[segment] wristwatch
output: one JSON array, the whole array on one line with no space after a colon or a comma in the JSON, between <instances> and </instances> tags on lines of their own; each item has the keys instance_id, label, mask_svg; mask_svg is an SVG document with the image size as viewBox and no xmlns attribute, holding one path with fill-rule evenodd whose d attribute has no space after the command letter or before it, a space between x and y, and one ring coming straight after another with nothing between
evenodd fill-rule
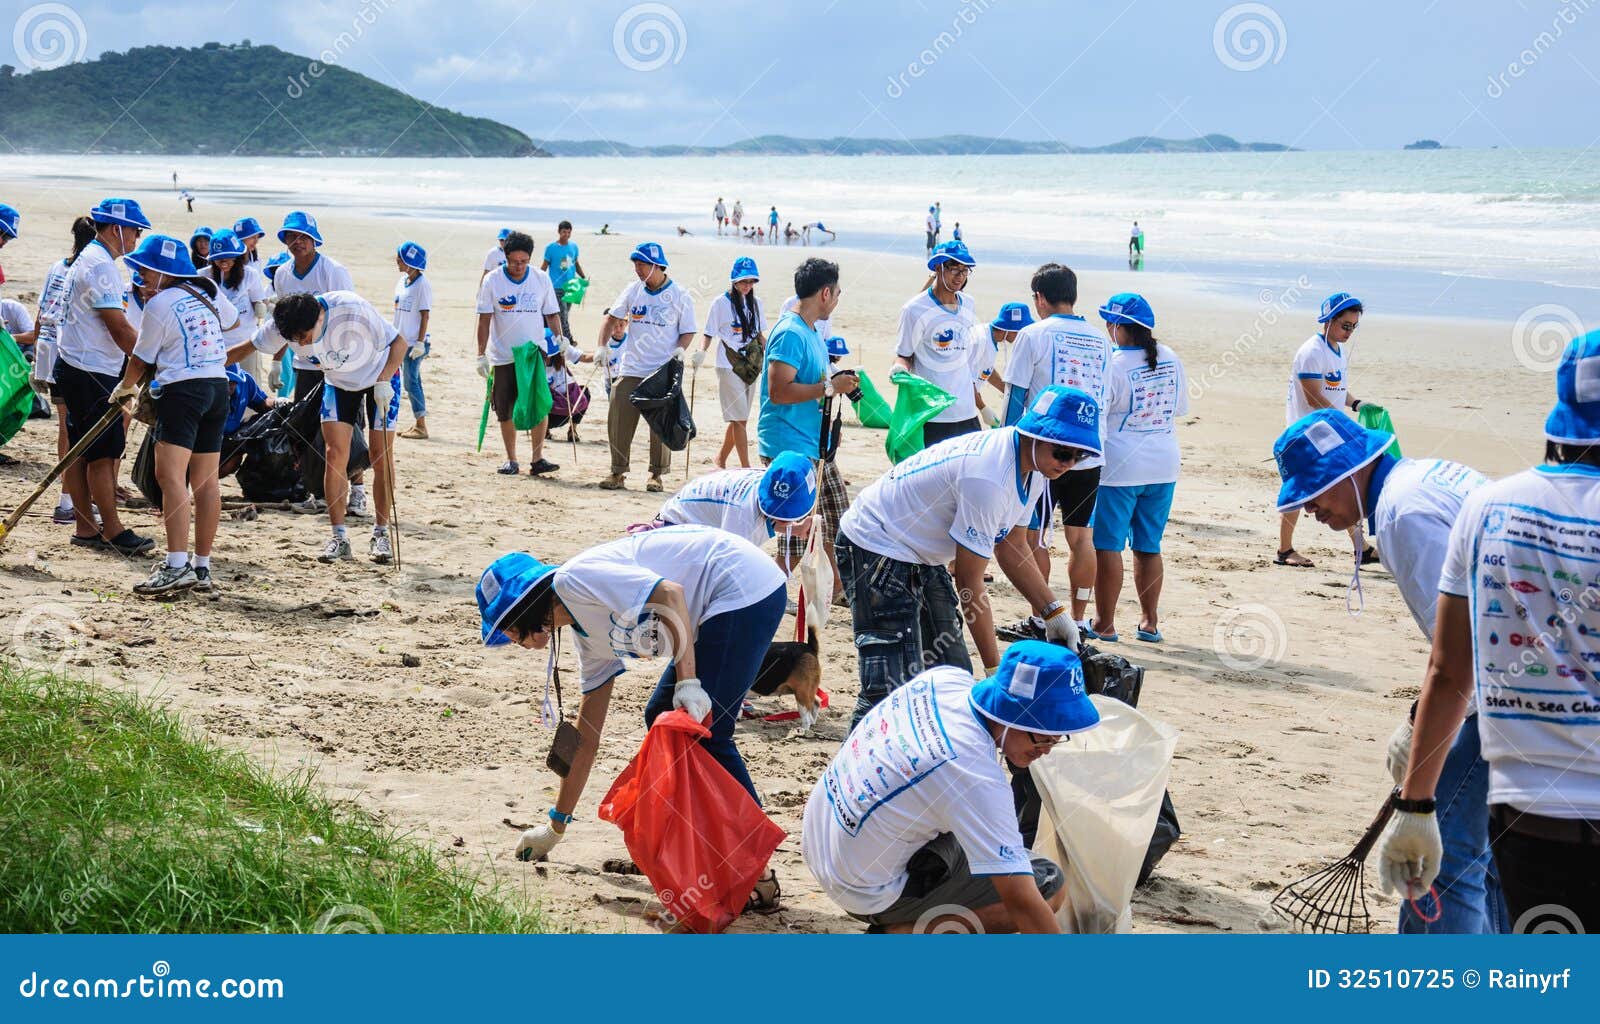
<instances>
[{"instance_id":1,"label":"wristwatch","mask_svg":"<svg viewBox=\"0 0 1600 1024\"><path fill-rule=\"evenodd\" d=\"M1391 796L1391 805L1395 810L1419 814L1436 814L1436 799L1430 798L1413 800L1402 798L1400 787L1395 787Z\"/></svg>"}]
</instances>

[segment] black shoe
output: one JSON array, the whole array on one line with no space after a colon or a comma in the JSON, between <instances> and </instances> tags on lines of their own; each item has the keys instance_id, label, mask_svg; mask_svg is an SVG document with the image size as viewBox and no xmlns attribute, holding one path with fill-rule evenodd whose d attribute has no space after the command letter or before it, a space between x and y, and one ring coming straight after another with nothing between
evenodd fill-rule
<instances>
[{"instance_id":1,"label":"black shoe","mask_svg":"<svg viewBox=\"0 0 1600 1024\"><path fill-rule=\"evenodd\" d=\"M998 639L1014 642L1024 640L1045 640L1045 631L1042 623L1032 617L1028 617L1014 623L996 626L995 632Z\"/></svg>"},{"instance_id":2,"label":"black shoe","mask_svg":"<svg viewBox=\"0 0 1600 1024\"><path fill-rule=\"evenodd\" d=\"M83 547L95 550L106 549L108 545L102 536L98 534L87 536L81 536L74 534L71 538L71 545Z\"/></svg>"},{"instance_id":3,"label":"black shoe","mask_svg":"<svg viewBox=\"0 0 1600 1024\"><path fill-rule=\"evenodd\" d=\"M559 470L559 465L553 463L546 459L541 458L529 466L528 472L530 476L538 476Z\"/></svg>"},{"instance_id":4,"label":"black shoe","mask_svg":"<svg viewBox=\"0 0 1600 1024\"><path fill-rule=\"evenodd\" d=\"M142 554L151 550L155 547L155 539L138 535L131 529L124 529L120 534L113 538L107 538L104 542L107 548L119 554L131 556Z\"/></svg>"}]
</instances>

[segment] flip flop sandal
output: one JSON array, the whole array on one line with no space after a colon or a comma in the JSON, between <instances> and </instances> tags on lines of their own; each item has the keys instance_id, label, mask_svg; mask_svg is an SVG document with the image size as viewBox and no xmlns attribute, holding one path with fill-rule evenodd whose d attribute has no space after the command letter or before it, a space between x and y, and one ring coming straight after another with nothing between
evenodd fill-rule
<instances>
[{"instance_id":1,"label":"flip flop sandal","mask_svg":"<svg viewBox=\"0 0 1600 1024\"><path fill-rule=\"evenodd\" d=\"M1103 642L1114 643L1120 642L1120 636L1116 633L1105 634L1093 633L1092 630L1089 634L1090 638L1099 640Z\"/></svg>"},{"instance_id":2,"label":"flip flop sandal","mask_svg":"<svg viewBox=\"0 0 1600 1024\"><path fill-rule=\"evenodd\" d=\"M1375 548L1370 546L1364 549L1361 560L1362 565L1380 564L1381 561Z\"/></svg>"},{"instance_id":3,"label":"flip flop sandal","mask_svg":"<svg viewBox=\"0 0 1600 1024\"><path fill-rule=\"evenodd\" d=\"M775 913L780 909L781 889L774 870L769 870L768 874L757 882L744 908L744 912L751 912L764 915Z\"/></svg>"},{"instance_id":4,"label":"flip flop sandal","mask_svg":"<svg viewBox=\"0 0 1600 1024\"><path fill-rule=\"evenodd\" d=\"M1164 638L1159 630L1152 631L1141 629L1137 629L1136 634L1136 638L1141 641L1151 643L1162 643Z\"/></svg>"},{"instance_id":5,"label":"flip flop sandal","mask_svg":"<svg viewBox=\"0 0 1600 1024\"><path fill-rule=\"evenodd\" d=\"M1314 568L1314 563L1300 555L1294 548L1279 552L1274 560L1277 565L1300 568ZM1302 561L1297 563L1289 561L1290 556L1300 557Z\"/></svg>"}]
</instances>

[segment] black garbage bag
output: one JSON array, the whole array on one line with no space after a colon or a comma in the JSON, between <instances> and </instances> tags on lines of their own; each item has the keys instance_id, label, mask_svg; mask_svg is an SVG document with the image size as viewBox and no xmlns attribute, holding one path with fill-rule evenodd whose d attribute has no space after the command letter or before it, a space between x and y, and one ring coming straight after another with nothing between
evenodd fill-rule
<instances>
[{"instance_id":1,"label":"black garbage bag","mask_svg":"<svg viewBox=\"0 0 1600 1024\"><path fill-rule=\"evenodd\" d=\"M670 451L682 451L697 433L688 402L682 390L683 365L679 359L674 358L638 384L629 399L652 431Z\"/></svg>"},{"instance_id":2,"label":"black garbage bag","mask_svg":"<svg viewBox=\"0 0 1600 1024\"><path fill-rule=\"evenodd\" d=\"M304 447L287 425L294 407L284 405L272 408L242 424L238 430L224 438L221 456L224 468L242 456L236 473L243 495L251 501L272 502L301 499L305 496L299 473L299 456Z\"/></svg>"},{"instance_id":3,"label":"black garbage bag","mask_svg":"<svg viewBox=\"0 0 1600 1024\"><path fill-rule=\"evenodd\" d=\"M319 498L324 498L325 447L321 427L321 392L320 388L290 408L286 431L295 447L298 461L298 480L304 491ZM371 467L364 427L358 426L352 433L351 446L346 468L350 475Z\"/></svg>"},{"instance_id":4,"label":"black garbage bag","mask_svg":"<svg viewBox=\"0 0 1600 1024\"><path fill-rule=\"evenodd\" d=\"M1084 672L1086 690L1090 694L1103 694L1137 708L1144 675L1144 667L1133 665L1123 656L1099 650L1088 643L1081 643L1079 652Z\"/></svg>"},{"instance_id":5,"label":"black garbage bag","mask_svg":"<svg viewBox=\"0 0 1600 1024\"><path fill-rule=\"evenodd\" d=\"M1155 867L1181 836L1181 830L1169 792L1165 792L1163 797L1152 839L1141 868L1136 885L1143 886L1149 881Z\"/></svg>"},{"instance_id":6,"label":"black garbage bag","mask_svg":"<svg viewBox=\"0 0 1600 1024\"><path fill-rule=\"evenodd\" d=\"M147 431L135 457L131 473L132 482L142 495L158 510L162 508L162 491L156 476L154 450L156 442L153 431Z\"/></svg>"}]
</instances>

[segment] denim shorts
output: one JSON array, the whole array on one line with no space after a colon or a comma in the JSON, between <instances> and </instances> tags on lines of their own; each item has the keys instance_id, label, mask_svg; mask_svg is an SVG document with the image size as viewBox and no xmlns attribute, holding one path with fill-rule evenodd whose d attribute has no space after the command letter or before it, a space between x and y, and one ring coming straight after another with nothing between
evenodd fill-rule
<instances>
[{"instance_id":1,"label":"denim shorts","mask_svg":"<svg viewBox=\"0 0 1600 1024\"><path fill-rule=\"evenodd\" d=\"M1121 551L1130 544L1135 552L1155 554L1161 552L1161 542L1169 516L1175 490L1175 482L1130 486L1101 485L1098 490L1093 520L1093 543L1096 550Z\"/></svg>"}]
</instances>

